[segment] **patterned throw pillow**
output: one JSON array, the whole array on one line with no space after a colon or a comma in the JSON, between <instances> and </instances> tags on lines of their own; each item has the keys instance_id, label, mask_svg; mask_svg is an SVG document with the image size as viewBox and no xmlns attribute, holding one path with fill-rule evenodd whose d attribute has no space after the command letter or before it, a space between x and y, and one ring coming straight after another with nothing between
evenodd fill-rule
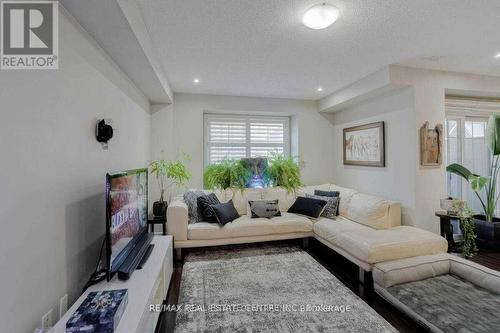
<instances>
[{"instance_id":1,"label":"patterned throw pillow","mask_svg":"<svg viewBox=\"0 0 500 333\"><path fill-rule=\"evenodd\" d=\"M201 222L203 219L201 210L198 208L197 199L199 197L207 195L202 191L187 191L183 196L184 200L186 203L188 207L188 213L189 223L194 223Z\"/></svg>"},{"instance_id":2,"label":"patterned throw pillow","mask_svg":"<svg viewBox=\"0 0 500 333\"><path fill-rule=\"evenodd\" d=\"M322 196L306 194L306 197L309 198L317 199L327 201L327 203L322 213L321 212L321 217L323 217L333 219L337 216L337 212L339 200L339 197Z\"/></svg>"},{"instance_id":3,"label":"patterned throw pillow","mask_svg":"<svg viewBox=\"0 0 500 333\"><path fill-rule=\"evenodd\" d=\"M251 218L269 218L277 216L281 216L281 214L278 203L278 200L262 200L258 201L248 201L250 208Z\"/></svg>"},{"instance_id":4,"label":"patterned throw pillow","mask_svg":"<svg viewBox=\"0 0 500 333\"><path fill-rule=\"evenodd\" d=\"M314 193L314 195L322 196L327 197L338 197L338 201L336 214L337 216L339 215L340 199L340 192L338 191L329 191L319 190L315 190Z\"/></svg>"},{"instance_id":5,"label":"patterned throw pillow","mask_svg":"<svg viewBox=\"0 0 500 333\"><path fill-rule=\"evenodd\" d=\"M219 204L220 202L217 197L214 193L210 193L210 194L198 197L197 199L197 203L198 207L201 211L202 215L202 220L206 222L210 222L214 223L218 221L217 220L214 212L212 208L211 209L211 205Z\"/></svg>"}]
</instances>

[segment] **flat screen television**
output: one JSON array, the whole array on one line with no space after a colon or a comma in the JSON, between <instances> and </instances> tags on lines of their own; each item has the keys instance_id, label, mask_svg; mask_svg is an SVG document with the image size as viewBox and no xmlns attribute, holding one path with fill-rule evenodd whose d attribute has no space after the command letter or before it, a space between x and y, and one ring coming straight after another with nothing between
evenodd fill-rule
<instances>
[{"instance_id":1,"label":"flat screen television","mask_svg":"<svg viewBox=\"0 0 500 333\"><path fill-rule=\"evenodd\" d=\"M106 177L106 232L108 275L108 279L116 272L117 272L128 257L135 252L134 248L143 241L148 231L147 225L148 211L148 169L141 169L131 170L109 174Z\"/></svg>"}]
</instances>

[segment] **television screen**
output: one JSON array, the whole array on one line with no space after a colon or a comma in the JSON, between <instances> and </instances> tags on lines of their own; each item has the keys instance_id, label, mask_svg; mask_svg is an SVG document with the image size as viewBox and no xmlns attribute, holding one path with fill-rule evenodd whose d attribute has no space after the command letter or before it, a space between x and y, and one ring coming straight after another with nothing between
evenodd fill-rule
<instances>
[{"instance_id":1,"label":"television screen","mask_svg":"<svg viewBox=\"0 0 500 333\"><path fill-rule=\"evenodd\" d=\"M134 240L147 229L148 200L147 196L148 186L148 169L138 169L107 175L107 224L108 228L107 232L108 242L108 258L110 271L115 271L133 247Z\"/></svg>"}]
</instances>

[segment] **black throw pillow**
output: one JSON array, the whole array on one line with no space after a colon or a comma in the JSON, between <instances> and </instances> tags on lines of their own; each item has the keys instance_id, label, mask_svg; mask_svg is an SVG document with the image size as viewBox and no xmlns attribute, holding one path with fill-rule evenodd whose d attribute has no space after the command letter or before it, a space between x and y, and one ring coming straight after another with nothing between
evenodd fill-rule
<instances>
[{"instance_id":1,"label":"black throw pillow","mask_svg":"<svg viewBox=\"0 0 500 333\"><path fill-rule=\"evenodd\" d=\"M340 192L338 191L329 191L319 190L315 190L314 193L314 195L329 197L339 197L337 205L336 217L337 216L339 215L340 199Z\"/></svg>"},{"instance_id":2,"label":"black throw pillow","mask_svg":"<svg viewBox=\"0 0 500 333\"><path fill-rule=\"evenodd\" d=\"M222 225L224 225L240 217L239 216L239 215L233 204L232 200L228 201L230 202L210 205L214 213L218 223Z\"/></svg>"},{"instance_id":3,"label":"black throw pillow","mask_svg":"<svg viewBox=\"0 0 500 333\"><path fill-rule=\"evenodd\" d=\"M202 220L206 222L210 222L214 223L218 221L217 220L213 211L210 205L219 204L220 202L217 197L214 193L211 193L208 195L201 196L197 198L197 203L198 207L202 214Z\"/></svg>"},{"instance_id":4,"label":"black throw pillow","mask_svg":"<svg viewBox=\"0 0 500 333\"><path fill-rule=\"evenodd\" d=\"M327 201L311 198L301 197L299 196L294 203L288 210L289 213L294 213L304 215L315 218L318 218L321 214L323 210L327 203Z\"/></svg>"}]
</instances>

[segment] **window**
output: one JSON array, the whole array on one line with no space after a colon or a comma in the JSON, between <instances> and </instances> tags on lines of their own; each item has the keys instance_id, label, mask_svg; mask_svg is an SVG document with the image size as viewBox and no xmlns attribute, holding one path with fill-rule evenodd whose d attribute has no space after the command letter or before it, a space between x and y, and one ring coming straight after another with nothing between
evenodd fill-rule
<instances>
[{"instance_id":1,"label":"window","mask_svg":"<svg viewBox=\"0 0 500 333\"><path fill-rule=\"evenodd\" d=\"M447 117L446 124L446 137L447 165L453 163L458 163L463 165L474 173L482 175L488 175L490 166L490 154L488 150L485 136L488 118L468 117ZM448 195L466 200L471 208L476 212L482 212L482 207L479 201L466 182L460 177L448 172L447 179Z\"/></svg>"},{"instance_id":2,"label":"window","mask_svg":"<svg viewBox=\"0 0 500 333\"><path fill-rule=\"evenodd\" d=\"M289 156L290 152L290 136L289 132L290 122L290 117L252 116L213 114L205 114L204 117L204 161L205 165L218 162L227 159L236 159L248 157L267 157L271 152L275 152Z\"/></svg>"},{"instance_id":3,"label":"window","mask_svg":"<svg viewBox=\"0 0 500 333\"><path fill-rule=\"evenodd\" d=\"M446 165L453 163L458 163L464 166L476 174L488 176L490 172L491 154L487 146L486 135L487 124L489 115L500 110L500 103L459 99L450 99L446 98L446 105L445 141L446 153ZM483 210L479 200L471 189L469 184L459 176L447 172L447 191L449 196L464 199L476 213L481 213ZM497 210L495 215L499 215L500 211Z\"/></svg>"}]
</instances>

